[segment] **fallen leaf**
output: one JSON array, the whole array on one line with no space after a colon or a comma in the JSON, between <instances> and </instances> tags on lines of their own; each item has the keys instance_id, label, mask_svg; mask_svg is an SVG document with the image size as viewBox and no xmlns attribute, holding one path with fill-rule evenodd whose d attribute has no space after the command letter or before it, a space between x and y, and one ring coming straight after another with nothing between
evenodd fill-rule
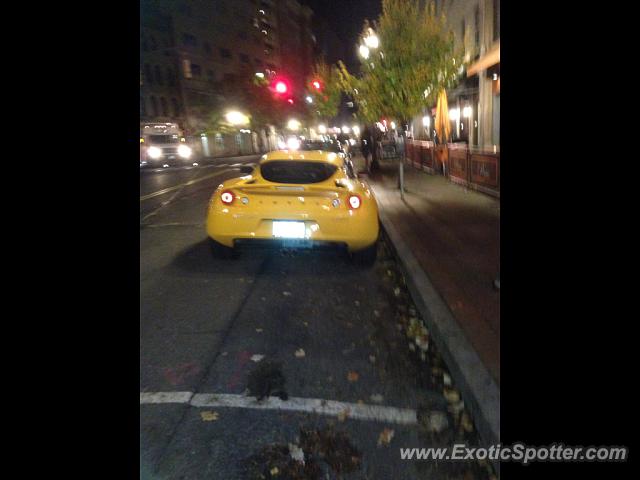
<instances>
[{"instance_id":1,"label":"fallen leaf","mask_svg":"<svg viewBox=\"0 0 640 480\"><path fill-rule=\"evenodd\" d=\"M306 356L305 351L301 348L297 350L296 349L295 356L298 358L302 358Z\"/></svg>"},{"instance_id":2,"label":"fallen leaf","mask_svg":"<svg viewBox=\"0 0 640 480\"><path fill-rule=\"evenodd\" d=\"M338 419L340 422L344 422L349 415L351 409L347 408L338 413Z\"/></svg>"},{"instance_id":3,"label":"fallen leaf","mask_svg":"<svg viewBox=\"0 0 640 480\"><path fill-rule=\"evenodd\" d=\"M447 416L444 412L437 411L433 411L429 413L427 423L427 429L432 432L439 433L446 429L448 427L449 423Z\"/></svg>"},{"instance_id":4,"label":"fallen leaf","mask_svg":"<svg viewBox=\"0 0 640 480\"><path fill-rule=\"evenodd\" d=\"M448 409L452 414L457 415L461 413L464 409L464 403L465 402L461 401L459 403L450 405Z\"/></svg>"},{"instance_id":5,"label":"fallen leaf","mask_svg":"<svg viewBox=\"0 0 640 480\"><path fill-rule=\"evenodd\" d=\"M353 382L358 381L359 376L357 372L353 371L349 371L347 377L348 381Z\"/></svg>"},{"instance_id":6,"label":"fallen leaf","mask_svg":"<svg viewBox=\"0 0 640 480\"><path fill-rule=\"evenodd\" d=\"M396 297L400 295L400 288L396 287L393 292Z\"/></svg>"},{"instance_id":7,"label":"fallen leaf","mask_svg":"<svg viewBox=\"0 0 640 480\"><path fill-rule=\"evenodd\" d=\"M303 450L297 445L293 444L289 444L289 452L292 459L301 463L304 465L305 463L305 458Z\"/></svg>"},{"instance_id":8,"label":"fallen leaf","mask_svg":"<svg viewBox=\"0 0 640 480\"><path fill-rule=\"evenodd\" d=\"M457 390L448 388L443 391L444 398L445 397L448 402L453 404L458 403L460 399L460 395Z\"/></svg>"},{"instance_id":9,"label":"fallen leaf","mask_svg":"<svg viewBox=\"0 0 640 480\"><path fill-rule=\"evenodd\" d=\"M466 412L464 412L461 417L460 422L462 428L467 432L472 432L474 427L469 416Z\"/></svg>"},{"instance_id":10,"label":"fallen leaf","mask_svg":"<svg viewBox=\"0 0 640 480\"><path fill-rule=\"evenodd\" d=\"M355 300L354 303L356 307L360 306L360 302L357 300Z\"/></svg>"},{"instance_id":11,"label":"fallen leaf","mask_svg":"<svg viewBox=\"0 0 640 480\"><path fill-rule=\"evenodd\" d=\"M443 384L446 386L451 386L452 383L451 378L447 373L443 373Z\"/></svg>"},{"instance_id":12,"label":"fallen leaf","mask_svg":"<svg viewBox=\"0 0 640 480\"><path fill-rule=\"evenodd\" d=\"M379 394L374 394L370 396L371 401L375 402L376 403L382 403L383 399L383 396Z\"/></svg>"},{"instance_id":13,"label":"fallen leaf","mask_svg":"<svg viewBox=\"0 0 640 480\"><path fill-rule=\"evenodd\" d=\"M429 347L429 344L428 337L424 335L421 335L416 337L415 342L418 347L423 351L427 351Z\"/></svg>"},{"instance_id":14,"label":"fallen leaf","mask_svg":"<svg viewBox=\"0 0 640 480\"><path fill-rule=\"evenodd\" d=\"M265 356L266 355L259 354L255 354L251 356L250 359L251 360L256 363L261 361Z\"/></svg>"},{"instance_id":15,"label":"fallen leaf","mask_svg":"<svg viewBox=\"0 0 640 480\"><path fill-rule=\"evenodd\" d=\"M223 356L227 356L228 354L228 352L222 352L221 356L222 355Z\"/></svg>"},{"instance_id":16,"label":"fallen leaf","mask_svg":"<svg viewBox=\"0 0 640 480\"><path fill-rule=\"evenodd\" d=\"M376 357L373 355L371 355L369 356L369 360L371 363L375 363L376 361Z\"/></svg>"},{"instance_id":17,"label":"fallen leaf","mask_svg":"<svg viewBox=\"0 0 640 480\"><path fill-rule=\"evenodd\" d=\"M283 291L283 295L286 296L290 296L292 295L291 292L285 291Z\"/></svg>"},{"instance_id":18,"label":"fallen leaf","mask_svg":"<svg viewBox=\"0 0 640 480\"><path fill-rule=\"evenodd\" d=\"M380 312L378 310L374 310L373 313L375 317L380 317Z\"/></svg>"},{"instance_id":19,"label":"fallen leaf","mask_svg":"<svg viewBox=\"0 0 640 480\"><path fill-rule=\"evenodd\" d=\"M204 411L200 413L202 421L214 421L218 420L218 416L219 416L218 412L210 411Z\"/></svg>"},{"instance_id":20,"label":"fallen leaf","mask_svg":"<svg viewBox=\"0 0 640 480\"><path fill-rule=\"evenodd\" d=\"M279 473L279 471L278 467L273 467L270 471L271 476L277 476Z\"/></svg>"},{"instance_id":21,"label":"fallen leaf","mask_svg":"<svg viewBox=\"0 0 640 480\"><path fill-rule=\"evenodd\" d=\"M392 439L395 433L392 429L385 428L380 434L378 441L378 446L384 445L388 445Z\"/></svg>"},{"instance_id":22,"label":"fallen leaf","mask_svg":"<svg viewBox=\"0 0 640 480\"><path fill-rule=\"evenodd\" d=\"M263 329L261 328L256 328L256 332L259 333L263 332Z\"/></svg>"}]
</instances>

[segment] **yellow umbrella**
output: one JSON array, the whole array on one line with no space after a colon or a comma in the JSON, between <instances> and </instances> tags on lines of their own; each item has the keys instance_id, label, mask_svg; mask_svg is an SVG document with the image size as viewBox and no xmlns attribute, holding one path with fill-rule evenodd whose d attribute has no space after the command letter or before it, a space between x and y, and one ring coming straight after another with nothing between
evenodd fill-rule
<instances>
[{"instance_id":1,"label":"yellow umbrella","mask_svg":"<svg viewBox=\"0 0 640 480\"><path fill-rule=\"evenodd\" d=\"M445 143L449 139L450 133L450 123L448 105L446 92L444 89L438 94L436 110L435 128L440 143Z\"/></svg>"}]
</instances>

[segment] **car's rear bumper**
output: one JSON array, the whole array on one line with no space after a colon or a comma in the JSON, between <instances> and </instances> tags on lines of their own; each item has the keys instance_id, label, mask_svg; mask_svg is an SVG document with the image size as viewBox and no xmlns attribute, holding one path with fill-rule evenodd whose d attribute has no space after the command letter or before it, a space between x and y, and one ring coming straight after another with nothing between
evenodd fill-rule
<instances>
[{"instance_id":1,"label":"car's rear bumper","mask_svg":"<svg viewBox=\"0 0 640 480\"><path fill-rule=\"evenodd\" d=\"M233 221L215 216L210 216L207 223L207 232L209 237L226 246L233 247L237 244L255 243L277 244L306 246L323 245L339 245L346 246L349 251L357 251L369 247L377 241L379 232L379 225L377 217L377 211L375 217L368 216L356 219L351 218L335 219L328 221L305 220L306 239L287 239L275 238L272 233L272 220L256 220L252 218L233 218ZM284 218L280 220L294 220L290 218Z\"/></svg>"}]
</instances>

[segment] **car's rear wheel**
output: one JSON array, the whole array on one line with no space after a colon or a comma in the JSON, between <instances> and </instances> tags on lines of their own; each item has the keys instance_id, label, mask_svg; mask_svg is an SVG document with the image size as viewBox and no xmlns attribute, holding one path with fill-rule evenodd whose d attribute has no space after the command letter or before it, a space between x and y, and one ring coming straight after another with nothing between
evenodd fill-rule
<instances>
[{"instance_id":1,"label":"car's rear wheel","mask_svg":"<svg viewBox=\"0 0 640 480\"><path fill-rule=\"evenodd\" d=\"M377 242L371 246L359 251L353 252L351 256L353 263L359 266L367 267L371 267L375 263L377 256Z\"/></svg>"},{"instance_id":2,"label":"car's rear wheel","mask_svg":"<svg viewBox=\"0 0 640 480\"><path fill-rule=\"evenodd\" d=\"M235 258L236 254L235 249L224 245L210 238L208 240L210 249L212 254L215 258L226 259Z\"/></svg>"}]
</instances>

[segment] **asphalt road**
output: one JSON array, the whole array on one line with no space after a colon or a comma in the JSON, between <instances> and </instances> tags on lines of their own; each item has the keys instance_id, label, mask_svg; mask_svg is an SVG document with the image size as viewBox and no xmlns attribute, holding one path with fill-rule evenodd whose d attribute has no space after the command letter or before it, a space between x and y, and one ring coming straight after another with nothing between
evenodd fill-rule
<instances>
[{"instance_id":1,"label":"asphalt road","mask_svg":"<svg viewBox=\"0 0 640 480\"><path fill-rule=\"evenodd\" d=\"M341 252L332 250L246 250L235 260L213 259L208 250L204 225L206 204L217 184L239 174L232 164L257 162L257 156L221 160L204 167L141 172L140 233L140 446L141 478L168 479L234 479L257 478L256 471L266 478L288 478L282 468L273 470L277 446L302 445L307 437L301 431L318 430L315 447L304 447L307 468L318 467L323 476L302 476L290 478L412 479L417 478L486 478L476 466L400 460L400 448L447 444L453 437L453 426L438 435L428 434L422 424L398 424L392 412L446 410L447 402L429 372L438 362L436 354L425 363L409 349L406 335L398 326L413 312L394 261L381 243L378 263L369 269L353 266ZM289 405L299 403L302 407L290 411L247 408L241 405L201 407L188 402L193 394L231 394L239 398L247 392L251 372L269 365L275 361L274 371L256 374L260 387L271 377L274 398L286 391ZM350 410L324 415L305 411L303 398L371 405L391 411L389 419L352 418ZM148 403L144 398L155 398L160 391L177 403ZM345 457L331 460L331 453Z\"/></svg>"}]
</instances>

